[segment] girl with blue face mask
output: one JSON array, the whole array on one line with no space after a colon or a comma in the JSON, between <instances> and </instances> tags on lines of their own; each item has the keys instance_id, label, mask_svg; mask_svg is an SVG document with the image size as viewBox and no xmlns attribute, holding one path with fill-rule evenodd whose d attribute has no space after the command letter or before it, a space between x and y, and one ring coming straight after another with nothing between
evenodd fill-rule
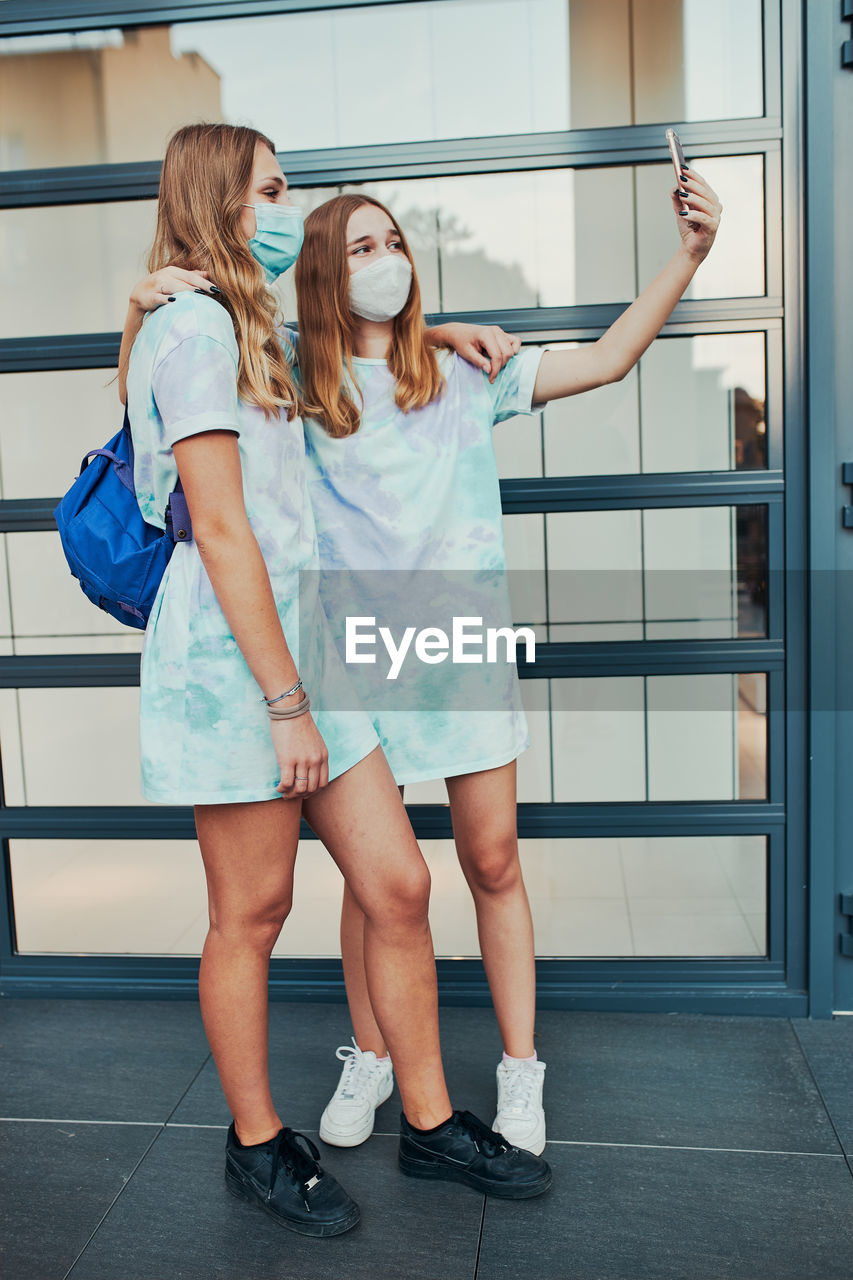
<instances>
[{"instance_id":1,"label":"girl with blue face mask","mask_svg":"<svg viewBox=\"0 0 853 1280\"><path fill-rule=\"evenodd\" d=\"M323 610L310 584L319 565L316 532L307 492L300 401L286 336L264 281L284 270L298 252L302 231L271 143L252 129L199 124L177 131L165 155L151 267L158 273L171 262L192 287L150 313L131 347L126 395L134 443L136 496L145 519L161 527L168 497L180 477L191 516L193 539L175 547L151 613L141 663L140 733L144 794L155 803L192 804L208 889L210 926L200 963L199 992L205 1027L233 1120L226 1141L225 1184L238 1198L260 1206L296 1233L324 1237L347 1231L360 1219L357 1203L321 1165L312 1141L284 1126L271 1094L267 1056L267 988L269 957L289 911L301 816L310 823L353 888L365 919L365 955L371 1002L394 1056L402 1100L400 1166L411 1177L452 1180L514 1199L546 1192L552 1177L546 1163L501 1141L470 1113L452 1110L439 1051L435 966L428 924L429 877L370 718L354 704Z\"/></svg>"}]
</instances>

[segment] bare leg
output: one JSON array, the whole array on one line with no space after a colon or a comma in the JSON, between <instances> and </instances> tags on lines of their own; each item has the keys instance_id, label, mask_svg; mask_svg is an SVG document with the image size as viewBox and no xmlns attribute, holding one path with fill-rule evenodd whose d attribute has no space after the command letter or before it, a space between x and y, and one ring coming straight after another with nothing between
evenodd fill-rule
<instances>
[{"instance_id":1,"label":"bare leg","mask_svg":"<svg viewBox=\"0 0 853 1280\"><path fill-rule=\"evenodd\" d=\"M516 761L498 768L446 779L456 845L460 863L475 902L480 946L505 1052L512 1057L529 1057L534 1053L535 989L535 958L532 919L519 858L516 821Z\"/></svg>"},{"instance_id":2,"label":"bare leg","mask_svg":"<svg viewBox=\"0 0 853 1280\"><path fill-rule=\"evenodd\" d=\"M238 1138L246 1144L260 1143L274 1136L282 1126L271 1097L268 1064L268 979L270 955L291 907L294 864L299 833L300 801L283 799L264 802L195 807L196 826L207 878L210 925L201 960L199 987L202 1016L225 1096L234 1119Z\"/></svg>"},{"instance_id":3,"label":"bare leg","mask_svg":"<svg viewBox=\"0 0 853 1280\"><path fill-rule=\"evenodd\" d=\"M450 1117L452 1110L445 1083L439 1045L437 986L433 947L428 921L430 878L384 755L378 748L365 759L303 802L303 813L344 874L353 897L364 913L364 962L370 1002L383 1038L391 1053L407 1120L419 1128L432 1128Z\"/></svg>"},{"instance_id":4,"label":"bare leg","mask_svg":"<svg viewBox=\"0 0 853 1280\"><path fill-rule=\"evenodd\" d=\"M343 894L340 933L342 958L347 999L356 1043L363 1052L373 1051L378 1059L385 1057L388 1051L373 1012L368 992L364 961L364 914L345 881ZM404 787L399 786L401 800L404 796Z\"/></svg>"},{"instance_id":5,"label":"bare leg","mask_svg":"<svg viewBox=\"0 0 853 1280\"><path fill-rule=\"evenodd\" d=\"M341 915L341 949L347 998L356 1043L363 1052L373 1051L378 1058L386 1057L388 1050L373 1012L368 989L364 958L364 935L365 915L349 887L345 882Z\"/></svg>"}]
</instances>

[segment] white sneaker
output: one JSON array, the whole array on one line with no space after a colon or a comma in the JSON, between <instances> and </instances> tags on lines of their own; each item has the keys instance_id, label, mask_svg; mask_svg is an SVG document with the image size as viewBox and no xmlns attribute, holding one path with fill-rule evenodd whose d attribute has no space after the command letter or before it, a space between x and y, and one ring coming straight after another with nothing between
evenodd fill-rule
<instances>
[{"instance_id":1,"label":"white sneaker","mask_svg":"<svg viewBox=\"0 0 853 1280\"><path fill-rule=\"evenodd\" d=\"M343 1061L344 1065L335 1093L322 1114L319 1132L321 1139L328 1144L341 1147L358 1146L373 1133L376 1109L387 1100L393 1090L393 1070L390 1058L380 1062L372 1051L362 1052L353 1038L352 1046L341 1046L336 1051L337 1058Z\"/></svg>"},{"instance_id":2,"label":"white sneaker","mask_svg":"<svg viewBox=\"0 0 853 1280\"><path fill-rule=\"evenodd\" d=\"M514 1145L527 1150L536 1155L542 1155L546 1142L546 1128L542 1097L546 1064L537 1060L533 1062L522 1061L514 1062L502 1061L497 1068L497 1087L498 1093L497 1114L492 1127Z\"/></svg>"}]
</instances>

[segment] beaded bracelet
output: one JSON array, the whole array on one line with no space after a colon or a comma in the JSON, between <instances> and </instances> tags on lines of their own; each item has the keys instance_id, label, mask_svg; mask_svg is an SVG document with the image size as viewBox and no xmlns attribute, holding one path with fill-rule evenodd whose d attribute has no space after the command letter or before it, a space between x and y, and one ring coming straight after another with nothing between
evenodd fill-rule
<instances>
[{"instance_id":1,"label":"beaded bracelet","mask_svg":"<svg viewBox=\"0 0 853 1280\"><path fill-rule=\"evenodd\" d=\"M269 700L265 695L261 700L269 706L274 704L296 693L303 685L302 679L299 679L297 683L289 690Z\"/></svg>"},{"instance_id":2,"label":"beaded bracelet","mask_svg":"<svg viewBox=\"0 0 853 1280\"><path fill-rule=\"evenodd\" d=\"M298 717L306 713L310 707L310 697L306 694L299 703L292 707L285 710L274 710L268 707L268 714L271 720L285 720Z\"/></svg>"}]
</instances>

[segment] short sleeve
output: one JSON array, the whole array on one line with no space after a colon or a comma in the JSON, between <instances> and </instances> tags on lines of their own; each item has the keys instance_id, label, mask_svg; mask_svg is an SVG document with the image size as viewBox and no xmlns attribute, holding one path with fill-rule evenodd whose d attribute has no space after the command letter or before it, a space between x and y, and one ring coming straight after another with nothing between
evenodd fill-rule
<instances>
[{"instance_id":1,"label":"short sleeve","mask_svg":"<svg viewBox=\"0 0 853 1280\"><path fill-rule=\"evenodd\" d=\"M177 441L206 431L226 430L239 435L237 380L237 364L233 352L216 338L206 334L195 334L186 337L170 350L155 366L152 376L152 391L164 432L164 443L171 448Z\"/></svg>"},{"instance_id":2,"label":"short sleeve","mask_svg":"<svg viewBox=\"0 0 853 1280\"><path fill-rule=\"evenodd\" d=\"M510 359L496 377L494 383L489 383L487 372L483 375L486 388L492 401L493 422L497 423L518 414L532 412L534 387L544 348L531 347L524 349Z\"/></svg>"}]
</instances>

